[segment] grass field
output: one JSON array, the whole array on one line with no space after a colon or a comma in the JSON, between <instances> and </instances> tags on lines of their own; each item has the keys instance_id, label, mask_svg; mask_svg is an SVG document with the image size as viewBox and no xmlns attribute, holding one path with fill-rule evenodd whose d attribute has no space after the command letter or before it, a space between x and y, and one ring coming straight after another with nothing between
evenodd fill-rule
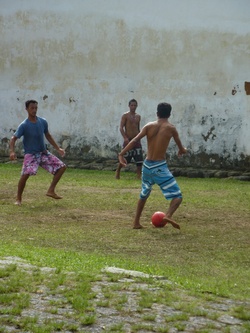
<instances>
[{"instance_id":1,"label":"grass field","mask_svg":"<svg viewBox=\"0 0 250 333\"><path fill-rule=\"evenodd\" d=\"M61 272L74 272L94 279L105 266L113 266L166 277L177 286L193 294L208 294L240 300L249 300L250 292L249 280L250 276L249 260L250 256L249 238L250 232L250 183L231 179L191 179L178 177L177 181L183 191L184 201L174 217L181 226L181 231L168 226L158 229L151 226L150 219L152 213L159 210L163 211L168 204L157 187L154 188L144 210L141 222L145 228L136 231L131 228L140 189L140 181L135 179L135 173L122 172L120 180L116 180L113 172L67 169L57 188L57 192L65 198L61 200L55 200L44 196L52 177L40 168L38 175L29 179L23 195L22 207L14 206L17 183L20 175L21 164L9 164L0 164L0 224L1 232L0 257L15 256L22 258L34 265L41 266L54 267Z\"/></svg>"},{"instance_id":2,"label":"grass field","mask_svg":"<svg viewBox=\"0 0 250 333\"><path fill-rule=\"evenodd\" d=\"M105 265L120 266L129 269L141 270L146 273L163 275L188 288L208 291L216 294L243 297L249 296L249 277L250 183L227 179L198 179L178 178L178 182L183 192L184 198L183 204L175 214L175 219L181 224L181 232L168 226L162 229L153 228L149 222L153 211L164 210L167 204L159 189L155 187L146 205L142 217L143 230L133 230L131 227L140 188L140 181L136 180L133 173L123 173L120 181L115 180L113 172L68 169L58 186L58 192L64 196L64 200L56 201L44 196L52 176L41 169L36 177L30 177L23 196L23 204L20 208L14 205L17 184L20 173L20 165L4 164L0 166L1 177L0 184L1 213L1 242L0 255L16 255L48 265L61 267L67 270L79 270L84 269L90 272L96 272Z\"/></svg>"}]
</instances>

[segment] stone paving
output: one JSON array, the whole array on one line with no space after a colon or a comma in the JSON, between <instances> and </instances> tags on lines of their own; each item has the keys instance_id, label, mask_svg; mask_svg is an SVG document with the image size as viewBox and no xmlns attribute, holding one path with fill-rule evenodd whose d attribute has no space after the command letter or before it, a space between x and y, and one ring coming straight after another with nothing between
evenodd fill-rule
<instances>
[{"instance_id":1,"label":"stone paving","mask_svg":"<svg viewBox=\"0 0 250 333\"><path fill-rule=\"evenodd\" d=\"M175 333L180 332L192 333L196 332L203 333L250 333L250 322L245 320L234 317L230 314L232 310L238 307L244 308L246 311L250 311L250 302L245 302L222 298L216 298L216 302L203 299L197 303L199 307L196 311L196 315L185 316L183 310L162 304L155 303L149 308L139 306L139 295L142 290L152 293L159 291L159 287L153 287L146 281L150 276L140 272L130 271L112 267L107 267L101 272L100 279L93 283L92 289L96 296L93 301L93 305L96 319L94 324L88 326L84 326L72 319L69 314L74 312L71 306L63 296L51 294L48 288L42 285L37 292L31 294L30 307L23 310L22 317L38 317L40 325L49 319L60 322L64 322L68 320L70 324L75 325L75 330L56 330L64 333L77 332L95 333L104 332L117 332L131 333L136 332L140 333L159 332ZM28 271L35 267L16 257L8 257L0 260L0 267L2 268L10 264L15 264L21 269ZM1 310L4 305L0 303L0 332L12 333L16 332L23 333L34 333L20 330L17 325L13 326L9 325L2 326L1 323L4 315ZM109 305L104 305L106 299L105 290L111 290L113 297L116 301L116 305L109 303ZM58 305L56 313L48 311L52 302L57 302L57 304L63 304L63 306ZM38 269L47 274L53 273L54 269L46 267ZM154 277L161 280L161 283L171 284L171 282L161 277ZM109 281L110 273L115 274L120 278ZM187 301L192 302L196 298L189 295ZM123 304L119 308L119 300L123 300ZM180 290L184 298L188 297ZM137 278L144 278L138 282ZM126 284L126 288L122 287Z\"/></svg>"}]
</instances>

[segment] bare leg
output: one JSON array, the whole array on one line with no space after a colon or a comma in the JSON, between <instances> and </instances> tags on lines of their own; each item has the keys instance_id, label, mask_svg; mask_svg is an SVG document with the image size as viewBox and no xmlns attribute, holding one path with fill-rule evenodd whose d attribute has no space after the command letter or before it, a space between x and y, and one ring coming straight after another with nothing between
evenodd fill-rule
<instances>
[{"instance_id":1,"label":"bare leg","mask_svg":"<svg viewBox=\"0 0 250 333\"><path fill-rule=\"evenodd\" d=\"M141 179L141 174L142 166L137 166L137 178L140 179Z\"/></svg>"},{"instance_id":2,"label":"bare leg","mask_svg":"<svg viewBox=\"0 0 250 333\"><path fill-rule=\"evenodd\" d=\"M116 171L115 176L116 179L120 179L120 172L122 168L122 166L119 162L119 164Z\"/></svg>"},{"instance_id":3,"label":"bare leg","mask_svg":"<svg viewBox=\"0 0 250 333\"><path fill-rule=\"evenodd\" d=\"M49 188L46 194L46 195L55 199L61 199L63 198L55 193L55 188L57 184L62 176L66 169L66 166L65 166L61 168L55 173L55 174L53 178Z\"/></svg>"},{"instance_id":4,"label":"bare leg","mask_svg":"<svg viewBox=\"0 0 250 333\"><path fill-rule=\"evenodd\" d=\"M166 214L166 217L162 220L166 220L169 223L175 228L180 229L179 223L178 225L173 219L172 221L172 216L176 210L177 210L180 205L182 201L182 198L175 198L173 199L172 199L168 210Z\"/></svg>"},{"instance_id":5,"label":"bare leg","mask_svg":"<svg viewBox=\"0 0 250 333\"><path fill-rule=\"evenodd\" d=\"M18 185L18 188L16 200L15 204L20 206L22 201L22 196L26 183L27 179L28 181L29 175L24 174L26 175L21 175Z\"/></svg>"},{"instance_id":6,"label":"bare leg","mask_svg":"<svg viewBox=\"0 0 250 333\"><path fill-rule=\"evenodd\" d=\"M137 205L136 213L133 226L133 229L140 229L144 227L140 224L140 217L142 213L144 207L147 200L148 199L141 200L143 199L139 199Z\"/></svg>"}]
</instances>

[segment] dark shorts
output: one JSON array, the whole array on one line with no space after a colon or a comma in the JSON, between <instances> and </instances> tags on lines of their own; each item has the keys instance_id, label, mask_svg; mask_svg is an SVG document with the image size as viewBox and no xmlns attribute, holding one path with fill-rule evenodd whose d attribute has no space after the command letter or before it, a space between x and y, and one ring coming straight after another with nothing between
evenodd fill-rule
<instances>
[{"instance_id":1,"label":"dark shorts","mask_svg":"<svg viewBox=\"0 0 250 333\"><path fill-rule=\"evenodd\" d=\"M124 158L126 159L127 163L131 163L132 158L136 163L137 166L142 166L143 162L143 156L142 147L140 143L137 143L135 147L124 154ZM125 145L122 146L125 147Z\"/></svg>"},{"instance_id":2,"label":"dark shorts","mask_svg":"<svg viewBox=\"0 0 250 333\"><path fill-rule=\"evenodd\" d=\"M167 164L165 160L159 161L155 161L145 160L143 164L142 173L142 186L140 196L141 199L145 199L149 197L153 185L156 184L160 187L163 194L166 199L170 200L174 198L182 198L182 194L180 189L175 179L172 174L169 170Z\"/></svg>"},{"instance_id":3,"label":"dark shorts","mask_svg":"<svg viewBox=\"0 0 250 333\"><path fill-rule=\"evenodd\" d=\"M41 152L43 153L31 154L25 154L23 164L21 175L36 175L39 165L50 173L54 175L58 170L65 166L65 164L58 158L49 152L45 153Z\"/></svg>"}]
</instances>

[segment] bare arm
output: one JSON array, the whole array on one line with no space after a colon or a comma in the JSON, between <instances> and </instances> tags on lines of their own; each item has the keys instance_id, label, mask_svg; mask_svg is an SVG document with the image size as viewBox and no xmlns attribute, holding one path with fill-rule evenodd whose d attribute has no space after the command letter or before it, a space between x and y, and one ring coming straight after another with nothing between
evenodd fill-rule
<instances>
[{"instance_id":1,"label":"bare arm","mask_svg":"<svg viewBox=\"0 0 250 333\"><path fill-rule=\"evenodd\" d=\"M138 129L139 133L140 132L140 128L141 116L139 115Z\"/></svg>"},{"instance_id":2,"label":"bare arm","mask_svg":"<svg viewBox=\"0 0 250 333\"><path fill-rule=\"evenodd\" d=\"M124 142L129 142L129 140L124 130L126 122L126 115L124 114L121 119L120 124L120 132L124 140Z\"/></svg>"},{"instance_id":3,"label":"bare arm","mask_svg":"<svg viewBox=\"0 0 250 333\"><path fill-rule=\"evenodd\" d=\"M146 136L147 132L147 129L145 125L142 130L139 132L137 136L132 139L122 150L118 155L119 161L123 166L126 166L127 163L124 157L124 154L128 151L132 149L137 141L138 141L145 136Z\"/></svg>"},{"instance_id":4,"label":"bare arm","mask_svg":"<svg viewBox=\"0 0 250 333\"><path fill-rule=\"evenodd\" d=\"M179 137L178 131L175 128L174 130L173 137L175 142L177 145L179 149L178 154L178 156L180 156L186 153L187 153L187 149L183 146Z\"/></svg>"},{"instance_id":5,"label":"bare arm","mask_svg":"<svg viewBox=\"0 0 250 333\"><path fill-rule=\"evenodd\" d=\"M16 160L17 158L15 152L15 144L18 138L14 136L12 136L12 137L9 144L10 150L10 160Z\"/></svg>"},{"instance_id":6,"label":"bare arm","mask_svg":"<svg viewBox=\"0 0 250 333\"><path fill-rule=\"evenodd\" d=\"M65 152L64 149L60 148L55 141L49 132L48 131L45 135L46 138L51 145L57 150L59 154L63 157L65 156Z\"/></svg>"}]
</instances>

